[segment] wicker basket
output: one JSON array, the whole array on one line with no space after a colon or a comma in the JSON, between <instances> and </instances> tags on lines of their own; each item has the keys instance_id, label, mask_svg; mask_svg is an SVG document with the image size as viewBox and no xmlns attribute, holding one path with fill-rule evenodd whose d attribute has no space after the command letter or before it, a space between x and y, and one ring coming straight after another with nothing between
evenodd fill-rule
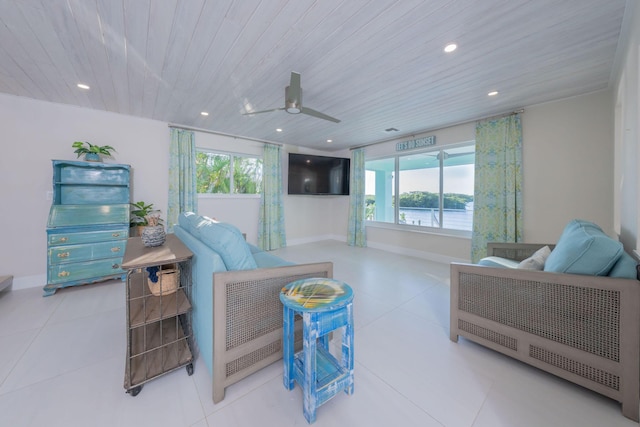
<instances>
[{"instance_id":1,"label":"wicker basket","mask_svg":"<svg viewBox=\"0 0 640 427\"><path fill-rule=\"evenodd\" d=\"M180 282L179 277L179 270L173 265L168 265L166 266L162 266L161 270L157 272L158 279L155 283L149 278L147 276L147 282L151 293L155 296L165 296L176 292Z\"/></svg>"}]
</instances>

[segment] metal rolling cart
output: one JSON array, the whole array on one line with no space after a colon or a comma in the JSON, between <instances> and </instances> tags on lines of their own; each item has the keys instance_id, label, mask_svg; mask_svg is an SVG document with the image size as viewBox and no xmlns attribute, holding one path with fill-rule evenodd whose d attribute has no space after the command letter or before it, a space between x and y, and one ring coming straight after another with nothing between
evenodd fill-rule
<instances>
[{"instance_id":1,"label":"metal rolling cart","mask_svg":"<svg viewBox=\"0 0 640 427\"><path fill-rule=\"evenodd\" d=\"M125 391L135 397L141 390L143 384L159 376L185 366L189 376L193 374L193 354L191 314L191 263L192 253L174 234L168 234L163 245L155 247L145 247L139 237L129 238L121 267L127 271L126 287L127 351L124 384Z\"/></svg>"}]
</instances>

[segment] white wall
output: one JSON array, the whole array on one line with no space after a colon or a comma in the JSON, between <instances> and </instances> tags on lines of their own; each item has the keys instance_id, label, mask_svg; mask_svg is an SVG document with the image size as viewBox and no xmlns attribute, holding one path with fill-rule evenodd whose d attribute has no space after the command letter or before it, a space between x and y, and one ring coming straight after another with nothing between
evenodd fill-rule
<instances>
[{"instance_id":1,"label":"white wall","mask_svg":"<svg viewBox=\"0 0 640 427\"><path fill-rule=\"evenodd\" d=\"M628 7L632 8L631 13L630 32L623 50L622 64L616 78L615 101L615 180L612 187L615 198L615 227L625 248L629 251L640 248L640 199L638 192L640 185L640 173L638 173L638 164L640 164L640 109L639 105L640 91L640 8L636 2L628 2Z\"/></svg>"},{"instance_id":2,"label":"white wall","mask_svg":"<svg viewBox=\"0 0 640 427\"><path fill-rule=\"evenodd\" d=\"M46 278L46 223L51 201L45 198L52 185L51 159L74 159L72 141L85 140L101 145L108 144L116 147L115 159L108 162L131 164L133 172L132 200L152 202L166 215L169 130L166 123L0 94L0 122L4 129L0 162L0 218L3 230L3 244L0 248L0 274L14 274L14 289L30 286L44 286ZM607 229L613 229L613 141L613 116L610 92L605 91L571 99L526 108L523 115L524 149L525 241L556 241L564 225L570 218L578 217L593 220ZM346 240L349 197L285 196L285 223L289 245L330 238ZM469 259L470 239L367 227L369 246L444 261ZM216 198L199 201L199 212L234 224L247 233L249 242L256 242L258 198ZM261 143L196 132L196 145L236 152L261 153ZM436 135L439 144L473 140L473 123L427 133ZM368 147L366 153L379 156L393 149L394 142ZM311 154L327 154L288 145L283 151L307 152ZM331 154L350 158L350 151ZM633 195L636 208L639 199Z\"/></svg>"},{"instance_id":3,"label":"white wall","mask_svg":"<svg viewBox=\"0 0 640 427\"><path fill-rule=\"evenodd\" d=\"M524 215L524 236L526 242L556 242L565 226L571 219L578 218L596 222L607 234L614 235L613 218L613 194L611 190L613 183L613 119L610 90L526 108L522 118L523 132L523 158L524 180L523 193Z\"/></svg>"},{"instance_id":4,"label":"white wall","mask_svg":"<svg viewBox=\"0 0 640 427\"><path fill-rule=\"evenodd\" d=\"M611 190L613 183L613 125L610 90L539 105L526 107L522 115L523 137L523 176L524 242L556 242L567 222L575 218L590 220L600 225L608 233L613 234L613 198ZM470 260L470 238L453 237L427 233L414 233L367 226L368 245L410 254L436 260ZM437 147L475 139L475 125L471 123L421 134L436 136ZM366 157L371 158L394 154L396 140L366 148Z\"/></svg>"},{"instance_id":5,"label":"white wall","mask_svg":"<svg viewBox=\"0 0 640 427\"><path fill-rule=\"evenodd\" d=\"M113 159L106 162L129 164L133 166L133 199L151 201L165 213L167 204L167 184L169 130L165 123L75 107L37 101L19 97L0 95L0 121L3 131L0 165L0 222L2 229L3 243L0 247L0 274L14 274L14 289L30 286L44 286L46 279L46 225L51 201L47 199L47 194L52 188L51 159L77 159L70 144L78 140L100 145L112 145L117 151Z\"/></svg>"},{"instance_id":6,"label":"white wall","mask_svg":"<svg viewBox=\"0 0 640 427\"><path fill-rule=\"evenodd\" d=\"M14 274L14 289L34 286L38 287L46 285L46 224L51 203L46 197L52 186L51 159L77 159L70 145L78 139L101 145L112 145L117 150L113 158L105 162L129 164L132 168L132 201L143 201L154 204L166 219L167 207L169 130L167 123L128 116L0 94L0 123L3 127L2 152L0 159L0 222L2 226L4 244L0 246L0 274ZM289 245L330 238L344 239L346 234L346 217L348 213L348 197L285 196L285 220ZM228 197L199 198L199 213L234 224L247 234L247 240L254 244L257 240L259 197ZM224 151L262 155L262 143L201 132L195 132L196 146ZM310 150L300 151L299 147L283 147L283 160L286 165L286 153L291 150L313 154L327 154ZM349 151L331 155L348 157ZM286 186L286 167L283 171Z\"/></svg>"}]
</instances>

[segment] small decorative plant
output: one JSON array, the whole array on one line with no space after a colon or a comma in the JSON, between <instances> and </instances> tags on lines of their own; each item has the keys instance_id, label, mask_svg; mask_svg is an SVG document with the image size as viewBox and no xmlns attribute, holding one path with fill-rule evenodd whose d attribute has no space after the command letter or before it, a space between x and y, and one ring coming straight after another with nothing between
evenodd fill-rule
<instances>
[{"instance_id":1,"label":"small decorative plant","mask_svg":"<svg viewBox=\"0 0 640 427\"><path fill-rule=\"evenodd\" d=\"M154 211L153 207L153 203L149 204L143 201L139 201L135 203L130 203L131 209L130 226L144 226L148 225L148 221L146 217L150 215Z\"/></svg>"},{"instance_id":2,"label":"small decorative plant","mask_svg":"<svg viewBox=\"0 0 640 427\"><path fill-rule=\"evenodd\" d=\"M72 144L72 148L76 148L75 149L74 153L76 153L78 158L83 155L85 156L85 160L92 161L101 161L102 156L108 157L112 156L112 151L117 151L111 146L107 145L101 146L95 145L85 141L77 141Z\"/></svg>"}]
</instances>

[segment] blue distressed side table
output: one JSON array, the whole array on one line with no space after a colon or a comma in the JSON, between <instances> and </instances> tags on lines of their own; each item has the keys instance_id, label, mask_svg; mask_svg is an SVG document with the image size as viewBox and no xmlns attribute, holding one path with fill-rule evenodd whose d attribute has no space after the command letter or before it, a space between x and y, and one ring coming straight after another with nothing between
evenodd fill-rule
<instances>
[{"instance_id":1,"label":"blue distressed side table","mask_svg":"<svg viewBox=\"0 0 640 427\"><path fill-rule=\"evenodd\" d=\"M308 423L313 423L316 418L316 409L341 391L352 395L354 386L353 325L353 314L352 307L353 293L351 287L340 281L324 278L310 278L293 282L284 287L280 294L280 299L283 304L284 330L283 342L284 386L291 391L297 382L303 390L303 407L304 415ZM344 326L340 361L329 352L328 333ZM294 319L296 314L301 314L303 319L303 350L294 354Z\"/></svg>"}]
</instances>

